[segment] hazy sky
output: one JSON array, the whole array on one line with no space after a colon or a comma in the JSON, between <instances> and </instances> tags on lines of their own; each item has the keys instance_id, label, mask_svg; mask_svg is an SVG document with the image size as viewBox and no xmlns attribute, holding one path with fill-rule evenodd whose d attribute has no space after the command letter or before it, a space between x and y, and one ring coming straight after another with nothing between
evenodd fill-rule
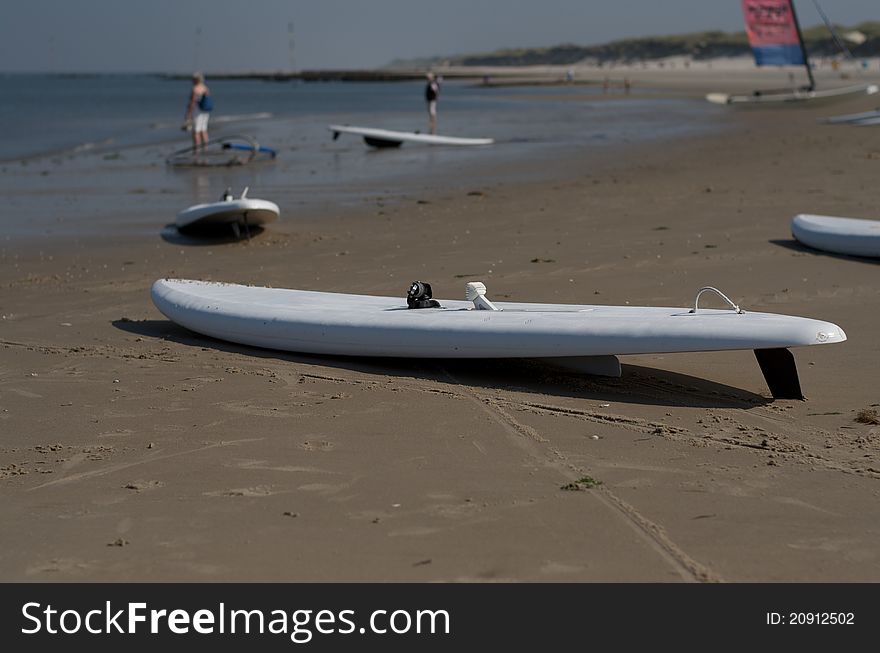
<instances>
[{"instance_id":1,"label":"hazy sky","mask_svg":"<svg viewBox=\"0 0 880 653\"><path fill-rule=\"evenodd\" d=\"M566 42L592 44L622 37L677 33L705 29L742 30L740 0L252 0L248 2L233 0L2 0L0 7L0 71L188 71L194 68L214 71L279 70L291 68L289 25L293 24L293 58L296 69L378 67L398 58L491 51L500 47L545 46ZM820 0L832 21L849 25L866 20L880 20L880 0ZM795 0L803 26L818 24L820 20L811 0Z\"/></svg>"}]
</instances>

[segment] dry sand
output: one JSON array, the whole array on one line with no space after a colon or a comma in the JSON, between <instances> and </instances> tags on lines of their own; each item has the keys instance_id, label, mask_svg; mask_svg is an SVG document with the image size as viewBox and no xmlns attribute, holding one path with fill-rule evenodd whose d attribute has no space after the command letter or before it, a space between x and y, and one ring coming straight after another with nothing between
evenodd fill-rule
<instances>
[{"instance_id":1,"label":"dry sand","mask_svg":"<svg viewBox=\"0 0 880 653\"><path fill-rule=\"evenodd\" d=\"M0 261L0 489L0 577L4 580L408 580L673 581L880 580L880 426L855 422L857 412L878 404L880 267L874 262L809 252L792 243L787 224L798 211L879 218L880 130L816 126L816 116L871 109L877 102L867 98L833 108L729 112L730 130L718 135L631 148L601 164L559 162L560 182L528 185L474 185L472 194L443 192L321 219L292 217L247 243L188 246L151 238L6 248ZM493 298L529 301L687 305L700 285L717 285L746 308L818 318L839 323L850 337L845 344L795 350L807 401L771 401L751 352L626 357L622 380L564 374L530 362L481 363L332 359L249 349L197 336L167 322L149 302L149 286L162 275L323 290L402 295L412 279L431 281L439 297L459 297L468 279L483 279ZM601 482L592 488L561 489L585 476Z\"/></svg>"},{"instance_id":2,"label":"dry sand","mask_svg":"<svg viewBox=\"0 0 880 653\"><path fill-rule=\"evenodd\" d=\"M599 85L608 80L612 89L620 89L626 79L636 88L645 87L680 93L694 93L719 92L744 93L763 88L784 88L807 83L807 76L803 66L755 67L753 57L718 58L707 60L694 60L689 57L676 56L645 62L622 63L598 65L585 62L569 66L559 65L513 67L440 67L435 69L439 74L452 77L466 75L471 78L481 76L491 85L532 84L560 84L565 83ZM818 59L811 60L815 80L820 88L829 88L866 82L877 83L880 78L880 58L845 61Z\"/></svg>"}]
</instances>

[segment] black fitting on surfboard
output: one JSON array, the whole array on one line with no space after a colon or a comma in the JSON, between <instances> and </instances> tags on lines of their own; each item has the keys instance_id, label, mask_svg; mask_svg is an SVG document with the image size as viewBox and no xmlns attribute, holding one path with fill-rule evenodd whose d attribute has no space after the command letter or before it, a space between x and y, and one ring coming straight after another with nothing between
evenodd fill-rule
<instances>
[{"instance_id":1,"label":"black fitting on surfboard","mask_svg":"<svg viewBox=\"0 0 880 653\"><path fill-rule=\"evenodd\" d=\"M771 348L769 349L755 349L754 353L769 388L774 399L789 399L800 400L804 399L801 388L795 361L793 356L787 348Z\"/></svg>"},{"instance_id":2,"label":"black fitting on surfboard","mask_svg":"<svg viewBox=\"0 0 880 653\"><path fill-rule=\"evenodd\" d=\"M379 148L390 148L401 147L402 141L393 140L365 135L363 138L366 144L372 147Z\"/></svg>"},{"instance_id":3,"label":"black fitting on surfboard","mask_svg":"<svg viewBox=\"0 0 880 653\"><path fill-rule=\"evenodd\" d=\"M440 308L441 306L437 300L432 299L432 293L431 284L418 281L413 281L407 292L407 304L409 309L434 308Z\"/></svg>"}]
</instances>

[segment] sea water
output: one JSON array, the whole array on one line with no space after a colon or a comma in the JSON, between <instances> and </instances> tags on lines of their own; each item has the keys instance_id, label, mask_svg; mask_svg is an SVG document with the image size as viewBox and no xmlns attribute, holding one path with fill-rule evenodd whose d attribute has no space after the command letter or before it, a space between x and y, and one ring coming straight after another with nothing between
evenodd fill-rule
<instances>
[{"instance_id":1,"label":"sea water","mask_svg":"<svg viewBox=\"0 0 880 653\"><path fill-rule=\"evenodd\" d=\"M428 131L423 82L312 82L247 79L207 80L215 102L209 131L212 138L240 133L279 151L275 162L222 169L174 169L164 164L169 153L189 145L189 134L181 130L191 85L189 81L156 75L3 75L0 108L0 190L7 204L1 218L6 235L44 236L95 233L126 226L148 230L191 204L217 200L227 186L236 193L249 185L250 195L279 202L283 219L303 210L327 212L382 197L448 188L474 188L497 182L548 178L560 169L547 161L584 152L602 153L627 144L675 138L718 127L718 111L700 100L682 99L636 89L632 95L603 94L601 87L584 85L496 87L470 81L443 81L439 104L438 134L494 138L496 145L480 147L435 147L412 144L381 151L366 147L359 137L344 134L334 141L326 125L336 123L408 131Z\"/></svg>"}]
</instances>

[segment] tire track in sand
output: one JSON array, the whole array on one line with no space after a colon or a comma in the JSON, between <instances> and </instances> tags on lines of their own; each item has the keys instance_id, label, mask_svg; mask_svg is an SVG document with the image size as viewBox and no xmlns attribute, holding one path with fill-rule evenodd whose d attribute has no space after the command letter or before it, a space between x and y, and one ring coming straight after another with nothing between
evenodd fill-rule
<instances>
[{"instance_id":1,"label":"tire track in sand","mask_svg":"<svg viewBox=\"0 0 880 653\"><path fill-rule=\"evenodd\" d=\"M687 582L723 582L723 578L716 572L691 557L670 538L662 526L652 521L603 484L589 490L590 494L609 509L616 513ZM482 397L476 393L468 391L466 397L477 405L512 436L511 442L546 467L554 468L569 481L576 481L580 471L575 465L568 463L565 455L535 429L519 422L493 398ZM460 385L453 375L441 367L444 374L454 383Z\"/></svg>"},{"instance_id":2,"label":"tire track in sand","mask_svg":"<svg viewBox=\"0 0 880 653\"><path fill-rule=\"evenodd\" d=\"M243 443L260 441L265 438L248 438L235 440L222 441L191 449L165 454L158 453L141 459L125 463L121 463L90 471L73 474L29 488L28 492L48 487L75 482L98 476L102 476L134 467L168 459L200 452L220 447L235 446Z\"/></svg>"}]
</instances>

